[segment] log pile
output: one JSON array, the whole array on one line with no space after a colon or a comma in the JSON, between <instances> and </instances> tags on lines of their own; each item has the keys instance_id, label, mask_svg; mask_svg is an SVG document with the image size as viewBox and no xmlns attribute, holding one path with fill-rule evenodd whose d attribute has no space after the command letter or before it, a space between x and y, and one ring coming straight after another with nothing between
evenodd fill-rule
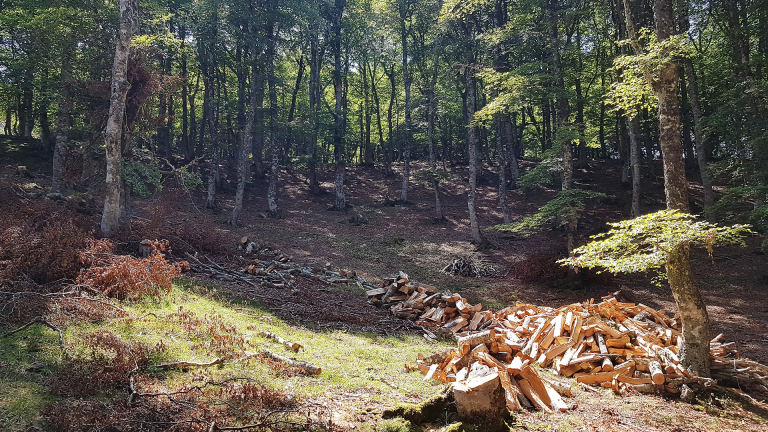
<instances>
[{"instance_id":1,"label":"log pile","mask_svg":"<svg viewBox=\"0 0 768 432\"><path fill-rule=\"evenodd\" d=\"M252 286L265 286L269 288L293 288L298 286L298 278L310 279L321 282L327 285L336 284L356 284L363 289L370 289L375 287L358 276L356 272L342 269L334 271L296 263L292 261L292 257L287 255L268 243L256 244L247 237L243 237L238 244L238 250L247 255L252 255L248 258L239 257L244 261L242 267L235 269L215 262L208 257L188 254L190 269L197 273L206 274L213 278L226 281L240 281Z\"/></svg>"},{"instance_id":2,"label":"log pile","mask_svg":"<svg viewBox=\"0 0 768 432\"><path fill-rule=\"evenodd\" d=\"M618 395L633 391L647 393L663 392L677 394L691 387L709 387L717 384L714 380L695 376L681 366L678 351L682 344L681 317L640 304L619 302L615 296L604 297L600 303L589 302L572 304L555 309L519 303L496 312L483 310L481 304L473 305L458 294L438 293L437 288L409 281L402 272L399 277L387 278L378 287L367 291L370 304L390 307L393 314L409 319L433 332L457 337L457 348L417 359L418 368L430 379L466 386L470 379L489 375L473 372L481 366L489 368L498 376L507 398L507 407L514 410L529 407L547 411L568 409L560 396L568 393L570 386L541 378L533 366L537 365L563 377L573 377L581 386L600 386L613 389ZM767 367L740 358L732 344L720 342L721 335L711 341L711 354L713 373L721 368L768 385Z\"/></svg>"}]
</instances>

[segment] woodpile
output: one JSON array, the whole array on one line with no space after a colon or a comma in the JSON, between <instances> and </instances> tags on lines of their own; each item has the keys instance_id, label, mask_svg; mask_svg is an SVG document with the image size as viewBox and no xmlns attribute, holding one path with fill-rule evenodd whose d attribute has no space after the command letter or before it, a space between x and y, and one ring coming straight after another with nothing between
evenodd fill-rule
<instances>
[{"instance_id":1,"label":"woodpile","mask_svg":"<svg viewBox=\"0 0 768 432\"><path fill-rule=\"evenodd\" d=\"M500 276L499 271L490 264L479 258L470 255L466 255L455 259L443 268L442 272L450 275L468 277L496 277Z\"/></svg>"},{"instance_id":2,"label":"woodpile","mask_svg":"<svg viewBox=\"0 0 768 432\"><path fill-rule=\"evenodd\" d=\"M449 383L461 383L460 390L473 382L486 383L476 378L497 374L506 396L507 408L514 410L531 407L544 411L562 411L568 408L560 396L569 395L571 385L542 378L533 366L545 367L558 376L575 378L581 386L601 386L623 395L626 391L679 393L689 391L689 387L709 387L717 384L714 380L695 376L681 366L678 353L683 341L680 317L640 304L619 302L614 296L605 297L600 303L589 302L572 304L558 308L541 307L520 303L495 312L484 310L480 304L472 305L457 293L439 293L436 288L411 281L402 272L399 277L387 278L377 288L366 291L371 304L391 307L392 314L412 320L432 332L457 337L457 348L418 359L417 366L427 377ZM722 334L711 341L712 372L725 369L742 377L756 379L763 385L768 384L766 366L740 359L732 343L721 343ZM485 374L475 372L481 366L491 369Z\"/></svg>"}]
</instances>

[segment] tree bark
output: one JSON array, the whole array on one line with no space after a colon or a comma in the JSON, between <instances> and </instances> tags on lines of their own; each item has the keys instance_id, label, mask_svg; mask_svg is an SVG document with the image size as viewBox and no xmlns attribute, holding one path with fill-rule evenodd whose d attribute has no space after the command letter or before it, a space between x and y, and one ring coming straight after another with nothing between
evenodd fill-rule
<instances>
[{"instance_id":1,"label":"tree bark","mask_svg":"<svg viewBox=\"0 0 768 432\"><path fill-rule=\"evenodd\" d=\"M309 100L312 122L312 129L310 139L310 143L308 169L308 176L310 192L314 195L321 193L321 189L317 177L317 172L318 156L317 149L319 129L319 119L321 92L320 81L320 71L322 63L323 52L320 47L319 38L319 31L310 39L310 55Z\"/></svg>"},{"instance_id":2,"label":"tree bark","mask_svg":"<svg viewBox=\"0 0 768 432\"><path fill-rule=\"evenodd\" d=\"M469 170L468 191L467 195L471 234L473 241L478 248L484 248L486 241L481 232L477 215L476 204L478 162L478 157L479 134L477 129L472 122L476 111L477 97L476 98L477 84L475 74L471 66L465 68L466 93L467 105L467 119L468 123L467 132L467 142L468 148ZM470 51L467 56L468 61L467 65L474 65L474 54Z\"/></svg>"},{"instance_id":3,"label":"tree bark","mask_svg":"<svg viewBox=\"0 0 768 432\"><path fill-rule=\"evenodd\" d=\"M279 173L281 146L279 145L278 126L278 119L277 84L275 70L275 56L277 33L274 22L270 19L268 22L266 31L267 41L266 58L267 74L267 78L269 90L270 113L269 124L270 135L269 139L272 163L270 169L270 175L267 196L269 214L273 217L279 217L279 212L277 198L277 189ZM267 13L271 15L277 8L277 0L268 0L269 7Z\"/></svg>"},{"instance_id":4,"label":"tree bark","mask_svg":"<svg viewBox=\"0 0 768 432\"><path fill-rule=\"evenodd\" d=\"M558 0L550 0L549 10L548 10L552 51L552 58L555 87L559 92L556 102L557 131L555 135L561 153L562 161L562 190L570 190L573 176L573 164L571 148L571 142L567 132L569 127L570 105L565 93L564 77L561 59L558 23L558 8L559 10Z\"/></svg>"},{"instance_id":5,"label":"tree bark","mask_svg":"<svg viewBox=\"0 0 768 432\"><path fill-rule=\"evenodd\" d=\"M502 211L503 221L506 224L510 223L510 216L507 204L506 167L507 163L506 159L507 153L504 148L505 132L506 129L503 124L502 114L495 114L494 119L496 134L496 148L498 168L498 174L499 182L498 187L499 201L499 205Z\"/></svg>"},{"instance_id":6,"label":"tree bark","mask_svg":"<svg viewBox=\"0 0 768 432\"><path fill-rule=\"evenodd\" d=\"M632 196L631 217L635 218L641 215L640 205L641 183L640 158L639 154L640 148L640 144L639 140L640 134L640 125L639 112L634 112L629 122L630 160L632 179Z\"/></svg>"},{"instance_id":7,"label":"tree bark","mask_svg":"<svg viewBox=\"0 0 768 432\"><path fill-rule=\"evenodd\" d=\"M396 80L394 66L393 64L390 71L385 68L385 70L390 82L390 96L387 113L388 131L387 147L385 161L385 172L388 176L393 175L392 164L394 160L394 135L393 114L393 110L396 98Z\"/></svg>"},{"instance_id":8,"label":"tree bark","mask_svg":"<svg viewBox=\"0 0 768 432\"><path fill-rule=\"evenodd\" d=\"M703 297L693 281L690 264L690 247L688 243L682 243L670 251L667 264L667 273L672 291L681 314L684 342L681 357L682 365L701 376L709 377L709 322ZM685 213L689 212L688 194L680 131L680 111L677 98L678 66L670 62L662 65L652 89L659 99L660 146L664 167L665 189L668 209L678 210ZM675 29L672 0L656 0L654 11L658 41L664 41L674 34Z\"/></svg>"},{"instance_id":9,"label":"tree bark","mask_svg":"<svg viewBox=\"0 0 768 432\"><path fill-rule=\"evenodd\" d=\"M519 127L516 125L517 119L517 113L513 113L504 119L506 134L505 134L507 142L507 155L506 162L510 170L510 177L509 181L511 189L516 189L520 174L518 158L518 154L521 147L522 129L523 131L524 126ZM525 115L524 111L521 111L523 124L525 121Z\"/></svg>"},{"instance_id":10,"label":"tree bark","mask_svg":"<svg viewBox=\"0 0 768 432\"><path fill-rule=\"evenodd\" d=\"M685 174L680 122L681 118L678 97L678 69L676 64L670 62L662 65L653 88L654 92L659 100L659 141L663 159L666 199L668 208L689 212L687 181ZM668 39L675 31L673 10L671 0L657 0L655 4L654 13L657 29L657 35L659 42Z\"/></svg>"},{"instance_id":11,"label":"tree bark","mask_svg":"<svg viewBox=\"0 0 768 432\"><path fill-rule=\"evenodd\" d=\"M208 59L207 72L204 84L204 104L205 116L210 138L210 149L211 159L207 182L207 194L205 207L209 209L214 209L217 207L216 200L216 188L219 175L219 160L218 135L217 131L213 105L214 93L214 82L215 66L213 52L213 46L209 46L207 55Z\"/></svg>"},{"instance_id":12,"label":"tree bark","mask_svg":"<svg viewBox=\"0 0 768 432\"><path fill-rule=\"evenodd\" d=\"M678 306L683 326L682 330L684 343L679 354L683 366L704 377L709 377L710 357L709 343L710 339L709 332L709 318L703 298L692 276L690 261L690 245L685 242L680 244L673 250L669 254L666 266L666 272L673 295Z\"/></svg>"},{"instance_id":13,"label":"tree bark","mask_svg":"<svg viewBox=\"0 0 768 432\"><path fill-rule=\"evenodd\" d=\"M405 97L404 116L404 127L403 160L403 180L401 194L401 202L407 202L408 195L408 188L410 176L411 133L411 78L408 69L408 50L406 20L408 16L408 4L404 1L399 2L400 14L400 22L402 53L402 62L404 86Z\"/></svg>"},{"instance_id":14,"label":"tree bark","mask_svg":"<svg viewBox=\"0 0 768 432\"><path fill-rule=\"evenodd\" d=\"M105 131L106 159L107 163L106 174L106 194L101 224L102 235L106 237L113 235L119 227L120 217L122 213L121 198L123 182L121 141L123 136L123 121L125 110L126 96L130 86L127 76L128 61L132 36L138 29L138 0L120 0L120 26L112 71L110 105L109 115Z\"/></svg>"},{"instance_id":15,"label":"tree bark","mask_svg":"<svg viewBox=\"0 0 768 432\"><path fill-rule=\"evenodd\" d=\"M344 191L345 167L345 148L344 137L343 100L342 65L341 54L341 22L344 9L346 4L346 0L335 0L334 10L332 14L332 23L333 37L332 44L334 60L333 80L334 86L335 105L334 116L334 135L335 179L335 199L334 208L338 211L342 211L346 209L346 199Z\"/></svg>"},{"instance_id":16,"label":"tree bark","mask_svg":"<svg viewBox=\"0 0 768 432\"><path fill-rule=\"evenodd\" d=\"M240 135L240 141L238 149L238 164L237 168L238 180L235 199L235 204L231 216L229 220L229 224L235 226L239 224L243 204L245 185L250 175L248 160L248 156L252 140L252 132L255 118L256 104L256 89L258 69L256 65L257 55L257 47L254 43L251 47L252 63L250 83L250 95L245 124Z\"/></svg>"}]
</instances>

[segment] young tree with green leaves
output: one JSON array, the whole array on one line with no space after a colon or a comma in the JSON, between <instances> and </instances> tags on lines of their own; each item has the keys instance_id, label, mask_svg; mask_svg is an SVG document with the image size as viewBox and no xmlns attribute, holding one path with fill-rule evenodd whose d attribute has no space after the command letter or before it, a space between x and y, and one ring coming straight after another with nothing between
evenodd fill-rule
<instances>
[{"instance_id":1,"label":"young tree with green leaves","mask_svg":"<svg viewBox=\"0 0 768 432\"><path fill-rule=\"evenodd\" d=\"M704 377L709 377L710 350L709 321L705 303L697 288L691 269L689 257L690 248L695 245L704 246L711 253L714 246L720 244L743 244L743 235L750 233L747 225L724 227L698 220L693 216L672 208L625 221L610 224L609 232L593 236L595 240L584 246L574 249L572 257L560 260L563 265L569 265L575 268L601 268L613 273L635 273L653 271L663 279L667 279L678 307L683 326L682 330L684 343L679 354L683 367Z\"/></svg>"}]
</instances>

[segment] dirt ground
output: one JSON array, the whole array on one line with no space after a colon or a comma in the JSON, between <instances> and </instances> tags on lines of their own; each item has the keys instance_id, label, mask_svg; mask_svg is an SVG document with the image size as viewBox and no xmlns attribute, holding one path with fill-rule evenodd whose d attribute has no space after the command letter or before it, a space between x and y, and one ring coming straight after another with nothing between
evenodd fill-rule
<instances>
[{"instance_id":1,"label":"dirt ground","mask_svg":"<svg viewBox=\"0 0 768 432\"><path fill-rule=\"evenodd\" d=\"M464 183L465 169L452 168L455 180L443 186L441 198L446 221L435 224L433 192L422 185L412 183L408 204L393 204L394 198L399 197L402 177L387 177L373 168L348 167L346 194L350 207L347 212L328 211L332 201L332 171L321 172L320 177L327 194L314 196L309 193L303 174L299 169L282 173L279 201L283 219L266 218L266 180L256 182L247 189L241 226L233 228L226 224L233 198L227 191L219 196L220 212L208 215L230 239L246 235L258 243L270 244L293 257L293 261L310 263L317 267L354 270L371 282L402 270L414 279L453 291L493 309L518 301L555 307L600 297L619 290L627 300L670 311L676 310L669 286L657 286L645 275L619 276L592 274L578 290L560 289L547 272L559 270L551 261L566 255L564 233L554 228L527 238L493 230L483 231L496 248L477 253L470 241L468 215ZM694 273L707 302L714 335L723 333L726 340L738 343L742 355L768 364L768 258L760 249L762 237L747 238L747 247L718 248L710 258L704 250L693 251ZM621 186L619 166L613 161L599 161L576 173L577 181L584 187L609 194L614 198L593 204L580 224L581 241L605 229L605 222L628 218L630 192ZM479 187L478 213L481 227L488 228L502 222L495 173L486 165ZM441 269L455 258L471 254L499 271L501 278L466 278L442 274ZM555 189L529 192L509 191L508 199L513 220L529 214L556 194ZM193 199L173 197L174 189L166 189L158 200L174 203L180 219L203 201L202 192L197 192ZM663 186L645 177L643 202L647 211L663 208ZM540 274L529 275L526 266L543 265ZM237 251L231 246L227 255L236 263ZM359 311L362 303L352 302L349 307ZM365 219L362 224L350 222L355 216ZM140 216L142 202L133 211ZM694 199L698 197L693 184L691 191Z\"/></svg>"},{"instance_id":2,"label":"dirt ground","mask_svg":"<svg viewBox=\"0 0 768 432\"><path fill-rule=\"evenodd\" d=\"M302 170L289 168L281 173L278 198L283 218L266 218L266 180L257 180L247 185L242 224L236 228L226 224L233 203L234 185L226 183L218 198L220 211L203 210L204 191L182 192L168 178L164 190L151 200L134 200L130 211L137 229L148 220L159 229L183 226L193 220L206 230L216 230L219 252L209 254L219 261L242 267L243 259L235 246L243 234L258 243L267 244L291 256L294 262L309 263L318 268L347 269L372 282L402 270L412 279L458 293L493 310L518 301L554 307L601 297L621 289L624 299L671 311L676 309L668 286L654 286L648 276L591 275L578 290L559 289L549 276L560 271L552 262L566 254L564 233L555 228L527 238L496 231L483 231L495 248L477 253L470 241L465 185L466 168L449 168L454 178L442 187L442 206L446 221L435 223L433 191L413 182L407 205L393 202L400 196L401 176L388 177L375 168L348 167L346 193L350 208L345 212L331 211L333 180L331 168L318 173L326 194L311 196ZM534 412L517 416L517 426L529 430L647 430L680 431L709 430L767 430L767 406L737 392L690 405L662 398L636 395L619 399L608 392L578 392L572 401L580 407L548 418ZM694 272L706 300L712 323L712 336L724 332L724 340L736 342L741 355L768 364L768 260L760 248L762 238L748 238L748 247L716 249L712 259L703 251L693 252ZM208 280L242 297L259 300L283 318L329 326L379 332L419 331L411 323L398 320L366 303L363 292L357 287L307 285L293 291L259 288ZM620 182L620 166L614 161L596 161L574 173L578 186L612 195L588 209L580 225L581 241L605 228L605 222L628 218L630 192ZM486 165L479 182L478 214L482 229L502 223L494 168ZM457 257L471 255L498 271L499 278L465 278L442 274L441 269ZM529 214L556 194L556 190L508 192L509 209L515 220ZM650 172L643 180L643 202L646 212L663 208L663 185ZM43 164L30 170L42 184L49 176ZM3 159L2 177L15 179L15 168ZM99 220L98 207L87 216ZM691 188L693 199L698 199L695 184ZM654 172L662 172L656 160Z\"/></svg>"}]
</instances>

